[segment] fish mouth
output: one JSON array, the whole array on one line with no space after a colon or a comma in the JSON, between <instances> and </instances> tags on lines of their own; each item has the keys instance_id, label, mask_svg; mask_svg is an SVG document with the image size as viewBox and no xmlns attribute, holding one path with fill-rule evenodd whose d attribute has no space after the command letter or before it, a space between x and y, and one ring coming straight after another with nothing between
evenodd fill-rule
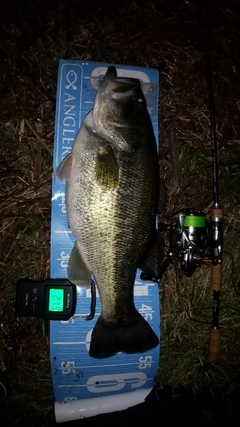
<instances>
[{"instance_id":1,"label":"fish mouth","mask_svg":"<svg viewBox=\"0 0 240 427\"><path fill-rule=\"evenodd\" d=\"M118 149L129 152L133 152L134 151L127 142L122 132L125 128L129 128L133 126L131 122L126 118L126 114L131 110L132 106L131 101L137 101L137 103L145 103L141 89L140 80L128 77L118 77L116 68L111 65L108 68L96 95L94 105L92 110L93 128L94 133L102 137L113 145L117 134L118 145Z\"/></svg>"},{"instance_id":2,"label":"fish mouth","mask_svg":"<svg viewBox=\"0 0 240 427\"><path fill-rule=\"evenodd\" d=\"M124 77L118 77L116 68L113 65L109 66L105 75L98 90L95 100L93 110L93 118L96 125L101 123L107 115L109 110L113 110L114 106L108 103L112 101L124 104L131 99L138 99L141 92L139 79Z\"/></svg>"},{"instance_id":3,"label":"fish mouth","mask_svg":"<svg viewBox=\"0 0 240 427\"><path fill-rule=\"evenodd\" d=\"M121 102L125 102L129 99L134 96L134 94L140 87L140 83L138 79L123 77L117 77L117 71L115 67L111 65L108 68L100 87L99 96L103 95L104 92L106 96L111 96L115 100Z\"/></svg>"},{"instance_id":4,"label":"fish mouth","mask_svg":"<svg viewBox=\"0 0 240 427\"><path fill-rule=\"evenodd\" d=\"M100 87L98 90L97 96L102 96L103 93L105 93L108 87L112 81L116 79L117 81L117 71L115 67L113 66L109 66L105 75L100 85Z\"/></svg>"},{"instance_id":5,"label":"fish mouth","mask_svg":"<svg viewBox=\"0 0 240 427\"><path fill-rule=\"evenodd\" d=\"M112 66L109 66L105 75L103 81L108 81L112 80L112 79L117 77L117 71L115 67L111 65Z\"/></svg>"}]
</instances>

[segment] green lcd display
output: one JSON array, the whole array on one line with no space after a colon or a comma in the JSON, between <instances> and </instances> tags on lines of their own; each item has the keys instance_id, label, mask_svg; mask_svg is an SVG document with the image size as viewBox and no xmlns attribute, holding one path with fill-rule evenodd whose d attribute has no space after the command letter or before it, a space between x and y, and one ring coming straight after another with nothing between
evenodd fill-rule
<instances>
[{"instance_id":1,"label":"green lcd display","mask_svg":"<svg viewBox=\"0 0 240 427\"><path fill-rule=\"evenodd\" d=\"M49 311L54 312L61 312L63 311L64 303L64 289L49 288L49 303L48 307Z\"/></svg>"}]
</instances>

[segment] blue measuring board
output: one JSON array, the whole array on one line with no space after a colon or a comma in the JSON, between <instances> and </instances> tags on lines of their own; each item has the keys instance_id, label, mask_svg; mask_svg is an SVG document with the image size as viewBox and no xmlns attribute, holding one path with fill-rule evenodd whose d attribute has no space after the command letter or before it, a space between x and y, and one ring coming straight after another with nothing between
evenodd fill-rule
<instances>
[{"instance_id":1,"label":"blue measuring board","mask_svg":"<svg viewBox=\"0 0 240 427\"><path fill-rule=\"evenodd\" d=\"M90 289L77 288L77 306L75 315L69 321L50 321L50 354L53 386L55 397L55 413L57 422L80 418L114 410L113 396L121 395L121 402L126 401L126 407L142 402L154 385L154 378L157 373L159 360L160 346L146 353L128 355L121 352L110 358L100 360L91 358L88 353L92 330L101 311L101 302L97 292L96 314L93 320L87 321L82 318L90 312L91 294ZM56 112L53 167L55 169L71 150L75 135L78 131L85 116L92 107L96 92L109 64L68 60L61 60L59 64ZM52 188L51 250L51 278L66 278L68 261L75 239L67 225L65 197L65 184L53 177ZM156 139L158 144L158 103L159 75L158 70L128 66L115 65L119 77L134 77L140 80L152 121ZM136 275L134 290L134 299L136 308L149 323L156 334L160 337L160 314L158 285L147 281L141 281L139 269ZM115 408L124 409L119 402ZM95 401L95 412L91 411L94 406Z\"/></svg>"}]
</instances>

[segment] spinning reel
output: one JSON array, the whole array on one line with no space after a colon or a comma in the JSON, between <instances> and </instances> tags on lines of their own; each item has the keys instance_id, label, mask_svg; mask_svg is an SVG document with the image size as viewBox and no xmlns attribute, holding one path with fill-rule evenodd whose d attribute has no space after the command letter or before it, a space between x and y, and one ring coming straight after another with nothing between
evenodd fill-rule
<instances>
[{"instance_id":1,"label":"spinning reel","mask_svg":"<svg viewBox=\"0 0 240 427\"><path fill-rule=\"evenodd\" d=\"M212 209L212 216L209 222L205 214L199 210L192 208L181 209L174 215L175 223L174 225L159 223L159 231L169 231L169 249L166 257L161 264L159 270L157 277L157 281L159 281L166 269L173 260L178 260L182 273L189 278L203 262L211 263L214 267L222 263L222 214L221 209Z\"/></svg>"}]
</instances>

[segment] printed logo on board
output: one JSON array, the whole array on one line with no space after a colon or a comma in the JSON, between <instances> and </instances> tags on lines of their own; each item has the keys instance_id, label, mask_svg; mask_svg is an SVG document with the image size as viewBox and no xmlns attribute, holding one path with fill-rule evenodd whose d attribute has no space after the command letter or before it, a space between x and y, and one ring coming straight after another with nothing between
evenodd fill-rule
<instances>
[{"instance_id":1,"label":"printed logo on board","mask_svg":"<svg viewBox=\"0 0 240 427\"><path fill-rule=\"evenodd\" d=\"M82 88L82 67L78 64L64 64L61 69L61 90L59 110L59 115L57 149L59 152L59 158L57 155L57 160L62 161L71 151L73 142L76 134L80 127L81 119Z\"/></svg>"}]
</instances>

